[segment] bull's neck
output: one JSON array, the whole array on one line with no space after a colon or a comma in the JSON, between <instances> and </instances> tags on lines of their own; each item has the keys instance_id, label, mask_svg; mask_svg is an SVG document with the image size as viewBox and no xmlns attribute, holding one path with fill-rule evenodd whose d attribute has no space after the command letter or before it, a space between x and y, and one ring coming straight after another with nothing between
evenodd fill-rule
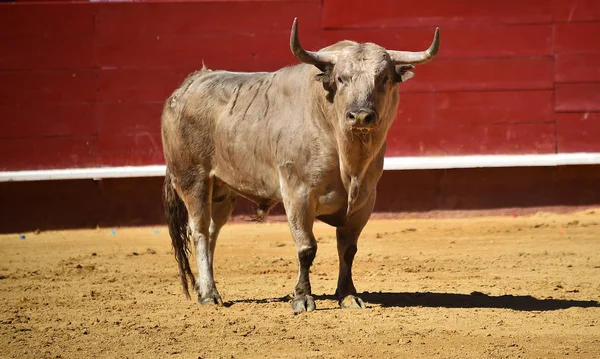
<instances>
[{"instance_id":1,"label":"bull's neck","mask_svg":"<svg viewBox=\"0 0 600 359\"><path fill-rule=\"evenodd\" d=\"M387 128L382 128L376 129L366 134L357 133L342 127L332 103L327 100L326 96L327 94L320 83L314 81L312 94L314 94L313 102L318 110L318 115L313 117L316 127L322 129L322 133L331 134L339 157L339 163L341 179L348 194L348 215L352 212L353 206L359 195L366 172L374 159L381 150L382 146L384 145Z\"/></svg>"},{"instance_id":2,"label":"bull's neck","mask_svg":"<svg viewBox=\"0 0 600 359\"><path fill-rule=\"evenodd\" d=\"M372 162L383 146L385 136L375 132L364 134L359 134L344 130L338 129L336 136L336 140L338 147L340 170L341 177L348 194L348 215L352 212L353 206L359 195L363 186L363 181L366 173Z\"/></svg>"}]
</instances>

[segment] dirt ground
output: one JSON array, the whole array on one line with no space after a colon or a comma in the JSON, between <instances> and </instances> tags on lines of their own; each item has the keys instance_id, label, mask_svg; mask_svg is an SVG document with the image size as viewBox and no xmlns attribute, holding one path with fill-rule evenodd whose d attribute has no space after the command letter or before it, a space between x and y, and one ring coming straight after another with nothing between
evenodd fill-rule
<instances>
[{"instance_id":1,"label":"dirt ground","mask_svg":"<svg viewBox=\"0 0 600 359\"><path fill-rule=\"evenodd\" d=\"M433 220L372 220L363 232L354 268L355 283L367 305L367 310L340 310L332 297L337 281L337 259L334 229L318 222L314 228L320 245L311 276L317 307L316 312L293 315L288 296L294 288L297 268L293 244L286 223L230 224L223 229L217 249L216 280L226 307L202 306L183 297L166 228L127 228L31 233L0 236L0 358L339 358L600 358L600 210L575 214L557 215L540 213L530 217L509 217Z\"/></svg>"}]
</instances>

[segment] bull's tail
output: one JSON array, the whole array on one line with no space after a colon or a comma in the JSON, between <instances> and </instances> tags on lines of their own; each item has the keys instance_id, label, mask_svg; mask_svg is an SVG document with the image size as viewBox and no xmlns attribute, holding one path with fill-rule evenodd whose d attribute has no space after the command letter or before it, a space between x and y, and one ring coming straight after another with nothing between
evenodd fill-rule
<instances>
[{"instance_id":1,"label":"bull's tail","mask_svg":"<svg viewBox=\"0 0 600 359\"><path fill-rule=\"evenodd\" d=\"M188 280L193 286L195 282L195 278L190 268L188 257L190 253L190 237L188 229L188 213L184 203L175 190L172 183L171 177L167 171L165 178L163 190L163 201L166 219L171 239L175 257L178 265L181 281L184 293L189 300L190 297L188 285Z\"/></svg>"}]
</instances>

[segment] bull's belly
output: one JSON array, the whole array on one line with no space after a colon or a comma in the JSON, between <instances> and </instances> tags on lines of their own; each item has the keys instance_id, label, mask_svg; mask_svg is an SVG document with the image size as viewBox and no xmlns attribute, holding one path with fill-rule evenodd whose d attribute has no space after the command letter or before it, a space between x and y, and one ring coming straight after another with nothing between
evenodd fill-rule
<instances>
[{"instance_id":1,"label":"bull's belly","mask_svg":"<svg viewBox=\"0 0 600 359\"><path fill-rule=\"evenodd\" d=\"M266 203L277 203L282 201L278 179L273 180L272 175L271 176L265 171L258 171L254 172L246 171L229 171L217 168L212 173L230 187L233 191L259 205L262 206Z\"/></svg>"},{"instance_id":2,"label":"bull's belly","mask_svg":"<svg viewBox=\"0 0 600 359\"><path fill-rule=\"evenodd\" d=\"M257 204L261 209L265 210L270 208L276 204L283 201L282 192L280 186L279 173L271 170L266 166L262 166L258 165L255 171L243 170L239 168L232 170L217 167L212 173L226 184L235 192L239 195ZM313 192L304 194L315 199L315 217L334 218L333 222L337 223L341 223L345 222L348 208L348 194L343 185L341 179L338 181L327 182L312 188ZM360 191L360 195L355 202L353 207L356 209L361 208L367 202L368 198L366 191Z\"/></svg>"},{"instance_id":3,"label":"bull's belly","mask_svg":"<svg viewBox=\"0 0 600 359\"><path fill-rule=\"evenodd\" d=\"M214 175L230 187L235 192L260 206L267 204L273 205L283 201L278 179L269 181L265 176L256 177L249 173L244 174L240 173L231 174L225 171L214 171ZM347 192L342 188L337 189L324 192L316 195L315 212L315 216L335 214L339 212L346 213L347 199ZM309 196L312 194L305 194Z\"/></svg>"}]
</instances>

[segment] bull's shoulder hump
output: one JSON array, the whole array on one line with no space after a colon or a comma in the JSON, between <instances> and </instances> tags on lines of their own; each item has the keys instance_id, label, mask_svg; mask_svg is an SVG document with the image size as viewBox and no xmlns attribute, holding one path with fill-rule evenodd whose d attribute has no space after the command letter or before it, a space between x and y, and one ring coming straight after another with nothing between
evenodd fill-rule
<instances>
[{"instance_id":1,"label":"bull's shoulder hump","mask_svg":"<svg viewBox=\"0 0 600 359\"><path fill-rule=\"evenodd\" d=\"M250 78L259 78L271 75L271 72L238 72L222 70L213 71L209 72L206 76L210 78L221 78L240 79L244 80Z\"/></svg>"},{"instance_id":2,"label":"bull's shoulder hump","mask_svg":"<svg viewBox=\"0 0 600 359\"><path fill-rule=\"evenodd\" d=\"M200 79L197 83L198 85L203 84L208 85L211 87L225 87L236 86L245 83L250 83L268 78L272 76L272 73L266 72L242 72L220 71L213 71Z\"/></svg>"},{"instance_id":3,"label":"bull's shoulder hump","mask_svg":"<svg viewBox=\"0 0 600 359\"><path fill-rule=\"evenodd\" d=\"M354 41L348 40L342 40L319 50L320 52L329 51L338 51L346 47L357 45L358 45L358 43Z\"/></svg>"}]
</instances>

